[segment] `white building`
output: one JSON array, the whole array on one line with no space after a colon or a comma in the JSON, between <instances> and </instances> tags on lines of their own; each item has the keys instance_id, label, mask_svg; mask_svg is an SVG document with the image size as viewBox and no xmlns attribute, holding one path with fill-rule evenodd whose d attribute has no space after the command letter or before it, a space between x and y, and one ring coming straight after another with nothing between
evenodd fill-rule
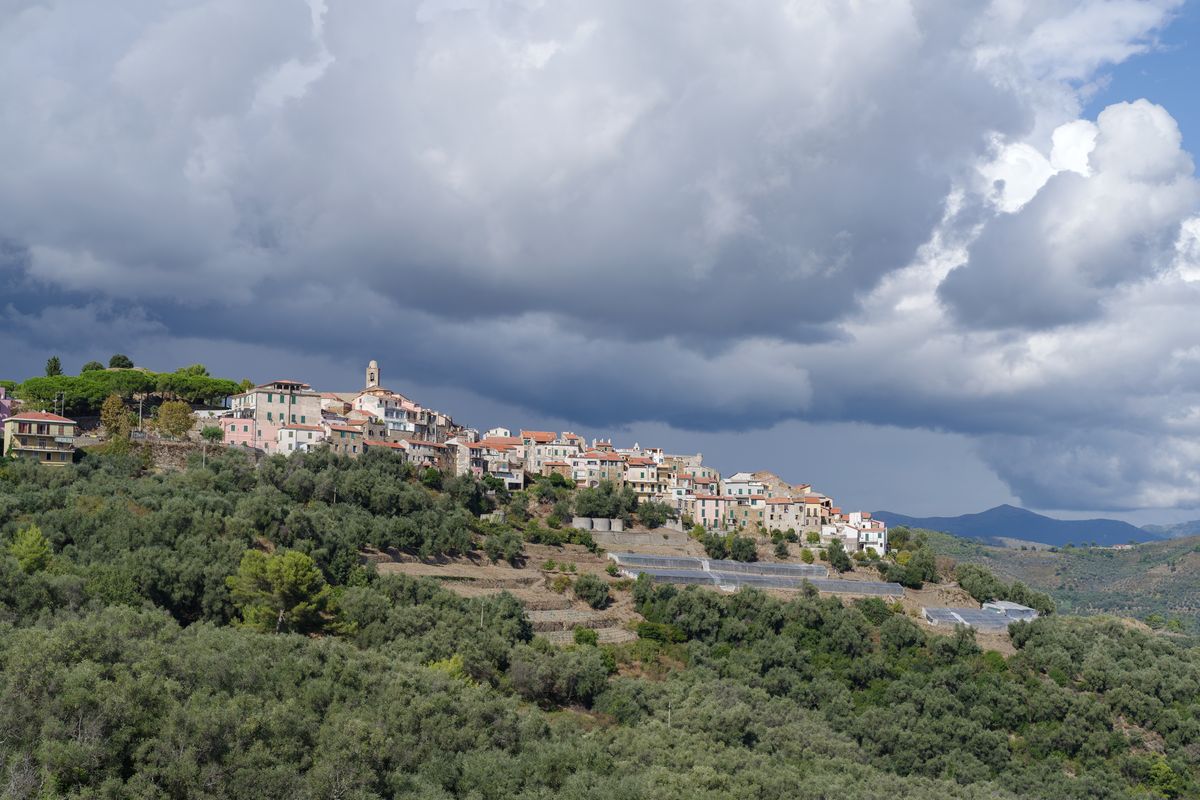
<instances>
[{"instance_id":1,"label":"white building","mask_svg":"<svg viewBox=\"0 0 1200 800\"><path fill-rule=\"evenodd\" d=\"M307 452L325 441L325 432L323 426L289 424L283 426L277 431L276 444L276 451L285 455L289 455L295 452Z\"/></svg>"}]
</instances>

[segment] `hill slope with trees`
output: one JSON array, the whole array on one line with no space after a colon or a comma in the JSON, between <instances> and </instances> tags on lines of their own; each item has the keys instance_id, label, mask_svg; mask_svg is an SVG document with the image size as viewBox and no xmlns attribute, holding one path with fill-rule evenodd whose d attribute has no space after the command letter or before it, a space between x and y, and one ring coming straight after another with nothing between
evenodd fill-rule
<instances>
[{"instance_id":1,"label":"hill slope with trees","mask_svg":"<svg viewBox=\"0 0 1200 800\"><path fill-rule=\"evenodd\" d=\"M485 551L488 541L520 533L477 516L503 500L472 479L417 475L395 455L373 451L355 462L323 452L265 459L258 469L237 453L220 454L180 472L150 474L132 447L128 452L90 453L80 464L53 471L22 463L0 463L0 782L6 797L253 798L339 797L498 798L1128 798L1195 796L1200 758L1200 650L1111 620L1051 617L1013 627L1014 656L981 651L968 631L934 636L877 598L851 603L809 592L782 599L749 589L730 596L699 587L656 586L642 579L628 589L644 621L631 644L554 647L535 637L519 604L508 594L463 599L428 581L376 575L357 558L367 545L427 554Z\"/></svg>"}]
</instances>

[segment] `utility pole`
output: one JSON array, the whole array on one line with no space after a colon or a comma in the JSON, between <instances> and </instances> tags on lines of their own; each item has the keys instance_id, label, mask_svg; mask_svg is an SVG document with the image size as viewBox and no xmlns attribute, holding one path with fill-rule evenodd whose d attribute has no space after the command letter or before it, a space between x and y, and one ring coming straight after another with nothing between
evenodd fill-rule
<instances>
[{"instance_id":1,"label":"utility pole","mask_svg":"<svg viewBox=\"0 0 1200 800\"><path fill-rule=\"evenodd\" d=\"M139 425L138 429L141 433L143 429L143 406L144 398L139 398Z\"/></svg>"}]
</instances>

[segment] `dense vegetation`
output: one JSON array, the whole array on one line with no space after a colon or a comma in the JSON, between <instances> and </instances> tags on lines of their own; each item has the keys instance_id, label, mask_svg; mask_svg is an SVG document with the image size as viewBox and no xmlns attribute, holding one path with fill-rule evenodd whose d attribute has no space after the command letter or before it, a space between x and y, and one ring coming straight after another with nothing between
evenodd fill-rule
<instances>
[{"instance_id":1,"label":"dense vegetation","mask_svg":"<svg viewBox=\"0 0 1200 800\"><path fill-rule=\"evenodd\" d=\"M86 369L77 376L54 374L31 378L10 386L15 395L33 407L49 409L57 408L68 415L97 416L105 399L114 394L127 400L136 396L153 396L157 401L175 399L194 404L214 403L241 390L238 382L212 377L202 365L194 365L169 373L157 373L133 368L105 369L97 364L95 368Z\"/></svg>"},{"instance_id":2,"label":"dense vegetation","mask_svg":"<svg viewBox=\"0 0 1200 800\"><path fill-rule=\"evenodd\" d=\"M564 649L535 638L518 603L508 595L464 600L427 581L378 576L358 563L357 550L367 544L430 552L458 552L516 532L476 518L495 502L479 482L444 478L434 491L390 452L351 461L322 453L265 459L260 468L231 452L179 473L149 474L133 452L87 456L80 465L53 471L13 462L0 465L0 789L4 797L269 798L326 797L517 798L1102 798L1195 796L1200 750L1200 655L1194 648L1111 621L1049 618L1013 627L1014 657L981 652L970 633L934 637L877 598L850 604L809 593L784 601L750 590L727 597L705 589L633 584L633 599L644 617L638 642L614 648L585 635ZM585 582L582 592L602 604L603 579Z\"/></svg>"}]
</instances>

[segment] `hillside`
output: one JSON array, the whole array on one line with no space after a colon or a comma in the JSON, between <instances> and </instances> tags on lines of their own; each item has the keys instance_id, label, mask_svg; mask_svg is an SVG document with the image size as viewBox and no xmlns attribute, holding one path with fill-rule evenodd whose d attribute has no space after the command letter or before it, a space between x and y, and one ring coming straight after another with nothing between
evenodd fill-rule
<instances>
[{"instance_id":1,"label":"hillside","mask_svg":"<svg viewBox=\"0 0 1200 800\"><path fill-rule=\"evenodd\" d=\"M961 562L977 563L1010 580L1017 580L1052 595L1062 613L1096 614L1101 613L1132 617L1157 623L1177 619L1185 630L1200 632L1200 536L1144 543L1128 550L1077 547L1046 549L998 547L941 533L927 532L931 546L939 553Z\"/></svg>"},{"instance_id":2,"label":"hillside","mask_svg":"<svg viewBox=\"0 0 1200 800\"><path fill-rule=\"evenodd\" d=\"M877 511L872 514L889 525L940 531L983 541L1008 538L1059 546L1089 542L1104 545L1120 544L1153 540L1161 537L1150 531L1114 519L1060 520L1009 505L1001 505L983 512L952 517L913 517L889 511Z\"/></svg>"},{"instance_id":3,"label":"hillside","mask_svg":"<svg viewBox=\"0 0 1200 800\"><path fill-rule=\"evenodd\" d=\"M1124 621L1052 616L1011 626L1007 651L983 651L972 631L929 631L908 606L820 595L810 588L786 593L668 585L610 575L586 532L547 527L551 517L607 502L642 515L629 490L574 489L544 480L529 492L490 492L477 479L420 471L389 450L373 450L353 461L325 450L253 460L238 452L217 453L177 471L151 472L136 446L92 449L80 463L52 471L27 462L0 462L0 783L4 797L388 798L704 800L833 797L962 800L1194 797L1200 792L1200 652L1185 638L1158 636ZM934 554L919 545L905 560L904 576L938 580ZM978 544L934 534L969 555ZM953 586L923 586L923 601ZM501 505L505 522L480 518Z\"/></svg>"},{"instance_id":4,"label":"hillside","mask_svg":"<svg viewBox=\"0 0 1200 800\"><path fill-rule=\"evenodd\" d=\"M1174 538L1200 536L1200 520L1190 520L1185 522L1163 525L1144 525L1142 529L1161 538Z\"/></svg>"}]
</instances>

